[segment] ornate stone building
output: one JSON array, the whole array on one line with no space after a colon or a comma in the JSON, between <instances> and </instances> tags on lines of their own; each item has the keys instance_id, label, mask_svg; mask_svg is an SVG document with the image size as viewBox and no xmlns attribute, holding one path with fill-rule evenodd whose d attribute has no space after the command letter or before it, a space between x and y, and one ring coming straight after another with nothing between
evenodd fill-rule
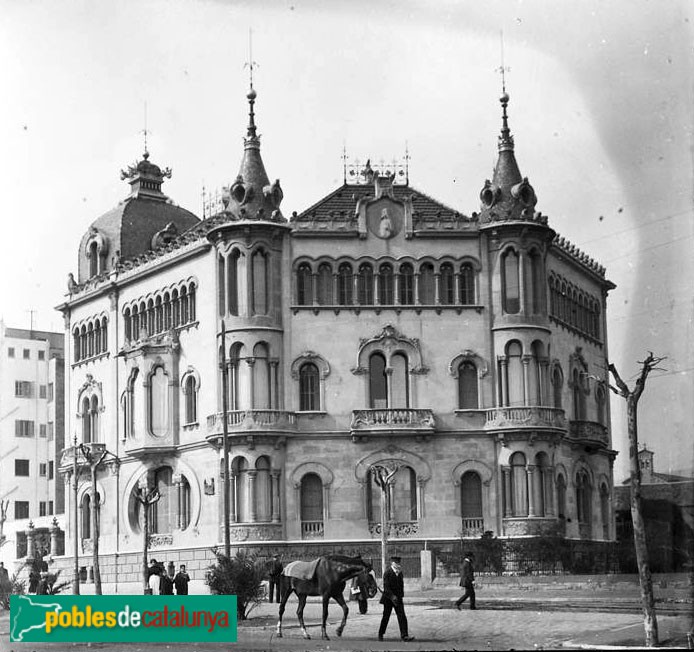
<instances>
[{"instance_id":1,"label":"ornate stone building","mask_svg":"<svg viewBox=\"0 0 694 652\"><path fill-rule=\"evenodd\" d=\"M282 188L266 174L255 124L255 90L249 91L249 121L241 166L217 210L202 220L172 203L160 189L169 172L144 159L121 175L133 186L129 198L90 225L78 249L78 277L60 308L66 319L67 431L108 454L98 472L101 513L101 549L106 582L136 582L143 532L137 487L159 488L160 499L152 509L152 554L160 559L186 561L200 579L211 545L223 542L223 433L225 420L229 434L231 539L234 545L298 554L312 545L344 550L363 549L378 539L381 492L372 478L372 464L399 466L386 498L393 544L413 547L493 532L501 537L550 533L590 540L614 540L612 460L606 369L606 296L612 286L601 266L555 233L537 207L536 193L517 165L507 117L508 95L502 95L502 126L493 178L482 184L480 211L467 214L439 203L410 184L406 169L346 165L344 184L289 220L281 213ZM91 547L89 475L82 473L78 484L77 505L68 504L83 553ZM67 449L60 469L70 481L74 449Z\"/></svg>"}]
</instances>

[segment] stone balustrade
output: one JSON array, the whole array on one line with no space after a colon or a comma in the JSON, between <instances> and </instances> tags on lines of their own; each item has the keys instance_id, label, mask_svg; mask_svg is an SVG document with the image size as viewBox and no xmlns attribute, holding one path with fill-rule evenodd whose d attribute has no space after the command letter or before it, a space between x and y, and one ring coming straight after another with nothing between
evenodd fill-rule
<instances>
[{"instance_id":1,"label":"stone balustrade","mask_svg":"<svg viewBox=\"0 0 694 652\"><path fill-rule=\"evenodd\" d=\"M570 423L569 434L571 439L584 442L598 443L604 446L609 446L609 439L607 429L604 425L596 422L577 420L572 420Z\"/></svg>"},{"instance_id":2,"label":"stone balustrade","mask_svg":"<svg viewBox=\"0 0 694 652\"><path fill-rule=\"evenodd\" d=\"M544 427L566 429L566 420L563 409L540 406L516 406L512 407L498 407L486 409L485 429L521 428L526 427L531 428Z\"/></svg>"},{"instance_id":3,"label":"stone balustrade","mask_svg":"<svg viewBox=\"0 0 694 652\"><path fill-rule=\"evenodd\" d=\"M252 431L279 431L296 430L296 413L287 411L266 409L250 409L248 410L235 410L227 411L227 425L229 433ZM207 417L207 429L209 434L220 434L223 429L223 412L218 412Z\"/></svg>"}]
</instances>

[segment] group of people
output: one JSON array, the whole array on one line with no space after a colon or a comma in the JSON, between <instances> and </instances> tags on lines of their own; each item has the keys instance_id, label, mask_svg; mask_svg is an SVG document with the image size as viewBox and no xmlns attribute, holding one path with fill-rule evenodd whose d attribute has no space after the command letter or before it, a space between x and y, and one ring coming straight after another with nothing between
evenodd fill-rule
<instances>
[{"instance_id":1,"label":"group of people","mask_svg":"<svg viewBox=\"0 0 694 652\"><path fill-rule=\"evenodd\" d=\"M401 558L395 555L391 560L391 566L383 573L383 590L380 602L383 606L383 613L378 633L378 640L383 641L392 611L396 612L401 639L405 641L410 641L415 639L409 635L408 623L404 608L404 580L401 567ZM476 602L473 560L474 556L472 552L466 552L461 567L460 586L464 588L464 594L456 601L455 605L458 610L462 609L462 603L469 598L470 602L470 609L476 609Z\"/></svg>"},{"instance_id":2,"label":"group of people","mask_svg":"<svg viewBox=\"0 0 694 652\"><path fill-rule=\"evenodd\" d=\"M151 559L149 563L148 574L148 584L152 595L174 595L174 588L177 595L188 595L188 585L190 581L190 577L186 570L186 566L182 563L176 573L174 563L170 561L166 569L164 564L159 562L155 559Z\"/></svg>"}]
</instances>

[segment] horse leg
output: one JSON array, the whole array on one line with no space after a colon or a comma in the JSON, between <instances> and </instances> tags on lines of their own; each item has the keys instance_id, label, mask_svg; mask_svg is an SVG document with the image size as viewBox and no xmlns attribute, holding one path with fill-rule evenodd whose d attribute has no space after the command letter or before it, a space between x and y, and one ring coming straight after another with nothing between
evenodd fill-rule
<instances>
[{"instance_id":1,"label":"horse leg","mask_svg":"<svg viewBox=\"0 0 694 652\"><path fill-rule=\"evenodd\" d=\"M325 593L322 597L323 608L322 613L321 636L323 640L330 640L326 630L326 625L328 614L330 595Z\"/></svg>"},{"instance_id":2,"label":"horse leg","mask_svg":"<svg viewBox=\"0 0 694 652\"><path fill-rule=\"evenodd\" d=\"M309 639L311 638L306 629L304 624L303 613L307 598L307 594L301 594L297 593L299 601L299 605L297 609L297 615L301 628L304 639Z\"/></svg>"},{"instance_id":3,"label":"horse leg","mask_svg":"<svg viewBox=\"0 0 694 652\"><path fill-rule=\"evenodd\" d=\"M343 612L343 617L341 623L337 628L336 633L338 637L342 635L344 628L346 624L349 611L349 608L344 599L342 593L338 593L337 595L333 596L334 598L342 608Z\"/></svg>"},{"instance_id":4,"label":"horse leg","mask_svg":"<svg viewBox=\"0 0 694 652\"><path fill-rule=\"evenodd\" d=\"M285 608L286 603L293 590L289 581L285 581L282 578L281 583L281 598L279 608L279 618L278 620L276 634L278 638L282 638L282 620Z\"/></svg>"}]
</instances>

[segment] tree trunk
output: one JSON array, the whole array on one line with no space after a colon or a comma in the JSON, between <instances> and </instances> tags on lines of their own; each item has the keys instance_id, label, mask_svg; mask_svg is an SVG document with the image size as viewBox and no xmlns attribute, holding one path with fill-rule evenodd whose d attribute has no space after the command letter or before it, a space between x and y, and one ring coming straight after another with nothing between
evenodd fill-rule
<instances>
[{"instance_id":1,"label":"tree trunk","mask_svg":"<svg viewBox=\"0 0 694 652\"><path fill-rule=\"evenodd\" d=\"M100 506L99 501L97 485L97 465L93 465L91 469L92 481L92 498L91 503L93 558L93 567L95 591L95 595L102 595L102 589L99 560L99 540L100 534L99 511Z\"/></svg>"},{"instance_id":2,"label":"tree trunk","mask_svg":"<svg viewBox=\"0 0 694 652\"><path fill-rule=\"evenodd\" d=\"M658 629L653 591L652 580L648 556L645 528L642 511L640 470L638 462L637 399L632 395L627 398L627 414L629 446L630 477L631 493L631 512L633 527L634 541L644 615L644 627L647 647L654 647L658 645Z\"/></svg>"},{"instance_id":3,"label":"tree trunk","mask_svg":"<svg viewBox=\"0 0 694 652\"><path fill-rule=\"evenodd\" d=\"M388 533L387 528L388 527L387 520L387 495L388 487L386 483L380 487L381 491L380 519L381 521L381 559L382 563L381 572L381 576L383 579L383 575L387 567L386 565L387 553L387 537Z\"/></svg>"},{"instance_id":4,"label":"tree trunk","mask_svg":"<svg viewBox=\"0 0 694 652\"><path fill-rule=\"evenodd\" d=\"M149 592L148 573L148 546L149 524L149 506L146 500L142 502L143 512L143 564L142 568L143 572L143 592L146 596Z\"/></svg>"}]
</instances>

